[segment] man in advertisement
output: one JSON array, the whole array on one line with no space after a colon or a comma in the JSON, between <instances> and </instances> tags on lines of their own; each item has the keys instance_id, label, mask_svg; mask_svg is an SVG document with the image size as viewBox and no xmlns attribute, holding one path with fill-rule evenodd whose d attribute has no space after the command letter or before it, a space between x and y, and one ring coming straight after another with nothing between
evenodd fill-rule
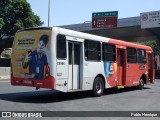
<instances>
[{"instance_id":1,"label":"man in advertisement","mask_svg":"<svg viewBox=\"0 0 160 120\"><path fill-rule=\"evenodd\" d=\"M34 51L28 50L28 54L26 55L25 56L23 63L23 68L27 68L29 65L29 73L28 78L37 79L43 79L44 77L44 68L47 64L48 65L46 51L47 53L47 49L46 46L48 42L49 38L48 35L42 35L39 40L36 48Z\"/></svg>"}]
</instances>

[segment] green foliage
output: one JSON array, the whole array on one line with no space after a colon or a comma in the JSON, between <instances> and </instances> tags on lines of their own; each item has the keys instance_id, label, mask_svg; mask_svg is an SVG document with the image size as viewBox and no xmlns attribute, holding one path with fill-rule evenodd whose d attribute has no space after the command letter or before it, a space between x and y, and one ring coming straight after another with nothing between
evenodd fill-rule
<instances>
[{"instance_id":1,"label":"green foliage","mask_svg":"<svg viewBox=\"0 0 160 120\"><path fill-rule=\"evenodd\" d=\"M3 19L1 17L0 20L0 31L1 29L4 25Z\"/></svg>"},{"instance_id":2,"label":"green foliage","mask_svg":"<svg viewBox=\"0 0 160 120\"><path fill-rule=\"evenodd\" d=\"M3 53L2 52L1 57L6 58L11 58L11 55Z\"/></svg>"},{"instance_id":3,"label":"green foliage","mask_svg":"<svg viewBox=\"0 0 160 120\"><path fill-rule=\"evenodd\" d=\"M3 36L7 36L9 37L14 36L17 30L20 29L24 28L33 27L41 26L44 23L40 20L39 16L35 15L32 11L30 5L27 1L28 0L0 0L0 32L0 38L1 40Z\"/></svg>"},{"instance_id":4,"label":"green foliage","mask_svg":"<svg viewBox=\"0 0 160 120\"><path fill-rule=\"evenodd\" d=\"M159 52L158 46L156 42L157 41L147 41L145 42L136 42L136 43L148 46L150 46L153 50L156 56Z\"/></svg>"}]
</instances>

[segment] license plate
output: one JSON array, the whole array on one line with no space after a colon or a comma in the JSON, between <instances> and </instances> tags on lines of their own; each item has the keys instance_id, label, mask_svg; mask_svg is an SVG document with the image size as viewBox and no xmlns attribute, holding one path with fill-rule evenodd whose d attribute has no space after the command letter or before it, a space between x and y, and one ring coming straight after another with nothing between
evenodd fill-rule
<instances>
[{"instance_id":1,"label":"license plate","mask_svg":"<svg viewBox=\"0 0 160 120\"><path fill-rule=\"evenodd\" d=\"M32 85L32 81L24 80L23 79L23 84L28 84Z\"/></svg>"}]
</instances>

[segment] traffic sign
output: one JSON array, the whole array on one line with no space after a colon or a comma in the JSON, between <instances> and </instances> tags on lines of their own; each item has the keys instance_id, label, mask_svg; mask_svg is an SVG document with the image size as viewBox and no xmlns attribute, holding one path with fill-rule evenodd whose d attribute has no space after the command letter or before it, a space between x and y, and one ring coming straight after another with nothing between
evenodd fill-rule
<instances>
[{"instance_id":1,"label":"traffic sign","mask_svg":"<svg viewBox=\"0 0 160 120\"><path fill-rule=\"evenodd\" d=\"M117 27L117 17L107 17L109 18L104 17L102 18L92 18L92 28L108 28Z\"/></svg>"},{"instance_id":2,"label":"traffic sign","mask_svg":"<svg viewBox=\"0 0 160 120\"><path fill-rule=\"evenodd\" d=\"M108 28L117 27L118 12L119 11L114 11L110 12L100 12L92 13L92 28Z\"/></svg>"},{"instance_id":3,"label":"traffic sign","mask_svg":"<svg viewBox=\"0 0 160 120\"><path fill-rule=\"evenodd\" d=\"M152 12L148 12L142 13L140 14L141 20L141 26L142 30L144 28L151 28L160 27L160 11L154 11Z\"/></svg>"},{"instance_id":4,"label":"traffic sign","mask_svg":"<svg viewBox=\"0 0 160 120\"><path fill-rule=\"evenodd\" d=\"M118 16L118 11L112 11L110 12L100 12L92 13L92 18L99 17L110 17L115 16L113 17Z\"/></svg>"}]
</instances>

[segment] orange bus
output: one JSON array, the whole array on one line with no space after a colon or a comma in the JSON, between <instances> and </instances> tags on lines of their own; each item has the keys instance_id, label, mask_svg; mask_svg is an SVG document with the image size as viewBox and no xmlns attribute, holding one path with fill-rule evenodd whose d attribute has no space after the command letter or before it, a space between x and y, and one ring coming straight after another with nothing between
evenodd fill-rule
<instances>
[{"instance_id":1,"label":"orange bus","mask_svg":"<svg viewBox=\"0 0 160 120\"><path fill-rule=\"evenodd\" d=\"M116 87L121 88L134 86L138 86L142 89L144 86L144 84L153 84L155 79L154 56L153 51L151 47L127 42L104 37L97 36L75 31L64 29L57 27L40 27L38 28L31 28L20 30L16 33L15 38L13 44L11 62L11 84L19 86L27 86L34 87L37 89L42 88L46 88L59 91L66 92L82 91L89 90L93 90L94 96L101 96L105 88L109 88Z\"/></svg>"}]
</instances>

